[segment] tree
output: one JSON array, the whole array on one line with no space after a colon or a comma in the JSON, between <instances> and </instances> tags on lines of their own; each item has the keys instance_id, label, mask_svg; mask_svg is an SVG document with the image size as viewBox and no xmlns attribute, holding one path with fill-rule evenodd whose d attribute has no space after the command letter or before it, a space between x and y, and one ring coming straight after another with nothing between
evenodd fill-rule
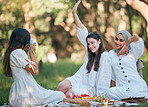
<instances>
[{"instance_id":1,"label":"tree","mask_svg":"<svg viewBox=\"0 0 148 107\"><path fill-rule=\"evenodd\" d=\"M27 3L23 4L22 8L24 12L24 16L25 20L24 27L26 29L30 32L32 40L33 39L36 43L38 47L38 43L37 38L35 34L35 27L33 22L34 14L32 11L32 6L30 2L25 2Z\"/></svg>"},{"instance_id":2,"label":"tree","mask_svg":"<svg viewBox=\"0 0 148 107\"><path fill-rule=\"evenodd\" d=\"M126 0L127 4L131 6L131 7L139 12L145 19L147 23L146 32L147 30L147 38L148 36L148 5L145 3L139 0Z\"/></svg>"},{"instance_id":3,"label":"tree","mask_svg":"<svg viewBox=\"0 0 148 107\"><path fill-rule=\"evenodd\" d=\"M23 27L24 19L24 13L22 9L22 6L25 2L25 0L20 0L22 1L16 0L0 0L0 23L1 21L0 26L0 43L1 41L0 48L0 55L2 54L3 56L4 51L7 46L8 42L8 40L12 32L15 28L19 28Z\"/></svg>"}]
</instances>

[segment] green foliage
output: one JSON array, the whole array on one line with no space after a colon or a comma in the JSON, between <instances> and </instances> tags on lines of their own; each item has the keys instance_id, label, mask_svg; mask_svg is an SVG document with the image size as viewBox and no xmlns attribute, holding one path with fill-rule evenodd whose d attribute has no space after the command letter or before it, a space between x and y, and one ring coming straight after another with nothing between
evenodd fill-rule
<instances>
[{"instance_id":1,"label":"green foliage","mask_svg":"<svg viewBox=\"0 0 148 107\"><path fill-rule=\"evenodd\" d=\"M24 23L24 13L22 9L23 5L26 1L26 0L1 0L0 3L0 46L1 44L0 49L0 55L2 55L4 51L3 51L5 46L5 48L6 48L8 40L11 34L14 29L20 27L18 28L22 28L22 27Z\"/></svg>"},{"instance_id":2,"label":"green foliage","mask_svg":"<svg viewBox=\"0 0 148 107\"><path fill-rule=\"evenodd\" d=\"M143 62L144 66L143 71L143 77L147 83L148 85L148 54L144 54L141 58Z\"/></svg>"},{"instance_id":3,"label":"green foliage","mask_svg":"<svg viewBox=\"0 0 148 107\"><path fill-rule=\"evenodd\" d=\"M49 23L46 22L45 19L41 18L34 18L36 19L34 23L37 30L38 28L40 31L41 32L48 32L50 28L49 27ZM43 36L45 36L44 34ZM41 36L42 36L42 35L41 34Z\"/></svg>"},{"instance_id":4,"label":"green foliage","mask_svg":"<svg viewBox=\"0 0 148 107\"><path fill-rule=\"evenodd\" d=\"M34 33L36 34L39 45L53 45L54 38L50 36L55 33L52 29L54 27L63 28L60 32L63 36L65 40L68 39L67 41L72 41L76 44L78 44L78 41L73 39L73 37L76 33L76 30L75 23L73 23L73 19L72 16L69 16L76 1L70 0L28 0L0 0L0 54L4 54L2 53L4 46L6 49L7 42L9 38L11 33L15 28L19 27L23 27L23 25L28 22L26 21L25 21L23 8L24 4L29 3L31 3L32 9L33 10L29 12L33 12L33 17L31 21L35 28ZM112 27L113 25L115 31L117 32L120 21L122 17L120 17L120 10L124 8L125 10L125 16L123 17L126 17L125 23L127 24L127 28L129 31L129 26L128 13L126 8L125 7L126 3L121 0L112 0L112 2L102 1L98 1L96 0L95 3L99 3L98 4L95 11L91 10L94 5L94 2L90 1L86 1L86 3L82 2L78 8L78 14L80 18L89 31L92 31L92 29L96 29L102 36L106 33L106 29L107 25L105 25L108 20L112 20ZM132 24L133 32L139 33L141 29L141 25L142 21L141 15L138 12L133 9L132 12L133 15L132 20ZM114 17L110 19L106 19L107 16L111 14L105 12L105 9L110 8L109 5L113 7L113 11ZM73 43L61 42L63 49L64 49L71 43L73 46ZM88 27L91 19L94 23L95 22L94 26L90 27ZM94 21L92 17L88 17L90 16L93 11L96 16ZM144 37L146 48L148 48L147 42L148 38ZM67 32L69 33L71 37L67 36L67 33L63 33L63 32ZM65 28L67 28L71 31L65 31ZM144 32L144 36L146 36L146 29ZM58 46L57 48L55 45L54 50L57 50ZM88 5L90 5L90 8L88 8ZM63 22L63 25L61 25L61 22ZM52 25L52 20L54 24ZM4 39L4 43L2 42Z\"/></svg>"},{"instance_id":5,"label":"green foliage","mask_svg":"<svg viewBox=\"0 0 148 107\"><path fill-rule=\"evenodd\" d=\"M61 2L53 0L46 0L48 1L40 0L32 0L31 2L33 10L33 11L37 16L41 16L47 14L47 13L52 14L54 14L56 17L55 21L55 25L59 25L61 21L62 22L64 20L66 13L66 12L68 9L68 4L65 4ZM46 24L44 23L46 22L42 23L42 24Z\"/></svg>"},{"instance_id":6,"label":"green foliage","mask_svg":"<svg viewBox=\"0 0 148 107\"><path fill-rule=\"evenodd\" d=\"M139 30L136 29L141 29L141 26L140 26L142 22L142 20L141 16L137 16L135 15L133 16L132 25L135 25L133 27L133 31L138 34L139 34Z\"/></svg>"},{"instance_id":7,"label":"green foliage","mask_svg":"<svg viewBox=\"0 0 148 107\"><path fill-rule=\"evenodd\" d=\"M22 27L24 20L24 14L22 8L22 7L26 0L20 0L22 1L16 0L2 0L4 1L0 3L1 7L0 5L1 14L2 12L0 19L1 24L0 22L1 27L0 28L1 28L2 36L6 36L5 38L10 36L10 32L15 28L13 27Z\"/></svg>"},{"instance_id":8,"label":"green foliage","mask_svg":"<svg viewBox=\"0 0 148 107\"><path fill-rule=\"evenodd\" d=\"M51 47L49 45L45 46L46 45L40 45L37 50L36 53L36 61L39 62L42 58L48 56L46 54L48 51L48 49L49 51Z\"/></svg>"}]
</instances>

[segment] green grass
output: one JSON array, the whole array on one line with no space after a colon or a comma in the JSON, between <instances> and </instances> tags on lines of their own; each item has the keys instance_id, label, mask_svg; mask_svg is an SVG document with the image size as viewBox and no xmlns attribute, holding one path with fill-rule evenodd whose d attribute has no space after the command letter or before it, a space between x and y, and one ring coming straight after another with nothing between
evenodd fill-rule
<instances>
[{"instance_id":1,"label":"green grass","mask_svg":"<svg viewBox=\"0 0 148 107\"><path fill-rule=\"evenodd\" d=\"M143 77L144 79L147 83L148 85L148 54L144 54L141 58L143 62L144 66L143 71Z\"/></svg>"},{"instance_id":2,"label":"green grass","mask_svg":"<svg viewBox=\"0 0 148 107\"><path fill-rule=\"evenodd\" d=\"M82 64L82 62L73 62L68 59L62 59L64 60L59 60L55 63L43 63L43 65L42 69L39 74L40 75L34 76L36 80L38 83L39 84L45 88L49 89L56 90L58 83L67 77L72 76L79 68ZM11 85L13 82L12 78L4 76L2 66L2 62L0 62L0 106L7 102L8 102L9 93ZM148 54L144 54L141 58L143 61L145 68L144 66L143 72L144 78L148 84ZM147 107L148 105L140 105L137 107Z\"/></svg>"},{"instance_id":3,"label":"green grass","mask_svg":"<svg viewBox=\"0 0 148 107\"><path fill-rule=\"evenodd\" d=\"M43 64L43 68L40 72L38 76L34 76L37 82L42 86L46 88L49 88L55 90L60 81L64 80L65 78L73 75L80 67L82 63L78 63L70 61L69 59L64 59L66 60L59 60L55 63L45 63Z\"/></svg>"}]
</instances>

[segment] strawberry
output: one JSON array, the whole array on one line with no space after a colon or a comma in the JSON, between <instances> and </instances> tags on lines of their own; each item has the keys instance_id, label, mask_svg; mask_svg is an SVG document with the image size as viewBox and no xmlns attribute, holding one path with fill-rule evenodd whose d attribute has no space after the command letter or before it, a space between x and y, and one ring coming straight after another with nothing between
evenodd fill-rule
<instances>
[{"instance_id":1,"label":"strawberry","mask_svg":"<svg viewBox=\"0 0 148 107\"><path fill-rule=\"evenodd\" d=\"M75 93L72 97L73 98L77 97L76 96Z\"/></svg>"},{"instance_id":2,"label":"strawberry","mask_svg":"<svg viewBox=\"0 0 148 107\"><path fill-rule=\"evenodd\" d=\"M71 96L69 95L67 95L66 98L71 98Z\"/></svg>"},{"instance_id":3,"label":"strawberry","mask_svg":"<svg viewBox=\"0 0 148 107\"><path fill-rule=\"evenodd\" d=\"M89 95L88 94L84 94L84 97L89 97Z\"/></svg>"}]
</instances>

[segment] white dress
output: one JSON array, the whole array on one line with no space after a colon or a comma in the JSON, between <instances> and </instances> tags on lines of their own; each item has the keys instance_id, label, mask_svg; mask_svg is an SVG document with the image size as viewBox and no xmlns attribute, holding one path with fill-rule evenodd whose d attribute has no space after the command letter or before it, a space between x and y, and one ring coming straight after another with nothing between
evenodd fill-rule
<instances>
[{"instance_id":1,"label":"white dress","mask_svg":"<svg viewBox=\"0 0 148 107\"><path fill-rule=\"evenodd\" d=\"M73 76L66 78L71 81L72 87L72 89L74 93L78 95L83 94L96 95L100 96L101 95L105 95L110 86L111 76L111 69L110 60L108 52L104 52L101 54L100 63L99 69L98 72L94 71L93 68L93 66L90 73L86 73L88 72L86 68L88 61L88 54L87 47L86 38L88 34L87 27L86 29L85 25L83 29L79 28L77 28L77 36L80 41L84 46L86 49L86 56L85 61L81 67L79 69Z\"/></svg>"},{"instance_id":2,"label":"white dress","mask_svg":"<svg viewBox=\"0 0 148 107\"><path fill-rule=\"evenodd\" d=\"M139 41L135 42L133 42L130 44L131 48L128 55L123 55L117 56L117 54L112 50L109 52L111 60L112 72L112 80L116 82L116 87L113 87L108 91L107 96L108 97L119 100L122 99L130 97L144 97L148 98L148 90L146 82L144 81L142 77L138 74L137 69L136 63L138 59L143 54L144 50L144 45L143 41L139 36Z\"/></svg>"},{"instance_id":3,"label":"white dress","mask_svg":"<svg viewBox=\"0 0 148 107\"><path fill-rule=\"evenodd\" d=\"M9 102L11 106L16 107L28 106L43 105L60 101L62 101L65 96L62 92L58 91L56 91L48 90L42 87L36 82L31 73L26 70L25 67L28 63L26 60L30 61L29 62L29 65L32 66L31 63L33 63L33 62L29 60L27 55L24 50L20 49L15 49L15 50L11 52L10 57L10 66L12 71L13 79L13 83L11 87L11 89L9 95Z\"/></svg>"}]
</instances>

